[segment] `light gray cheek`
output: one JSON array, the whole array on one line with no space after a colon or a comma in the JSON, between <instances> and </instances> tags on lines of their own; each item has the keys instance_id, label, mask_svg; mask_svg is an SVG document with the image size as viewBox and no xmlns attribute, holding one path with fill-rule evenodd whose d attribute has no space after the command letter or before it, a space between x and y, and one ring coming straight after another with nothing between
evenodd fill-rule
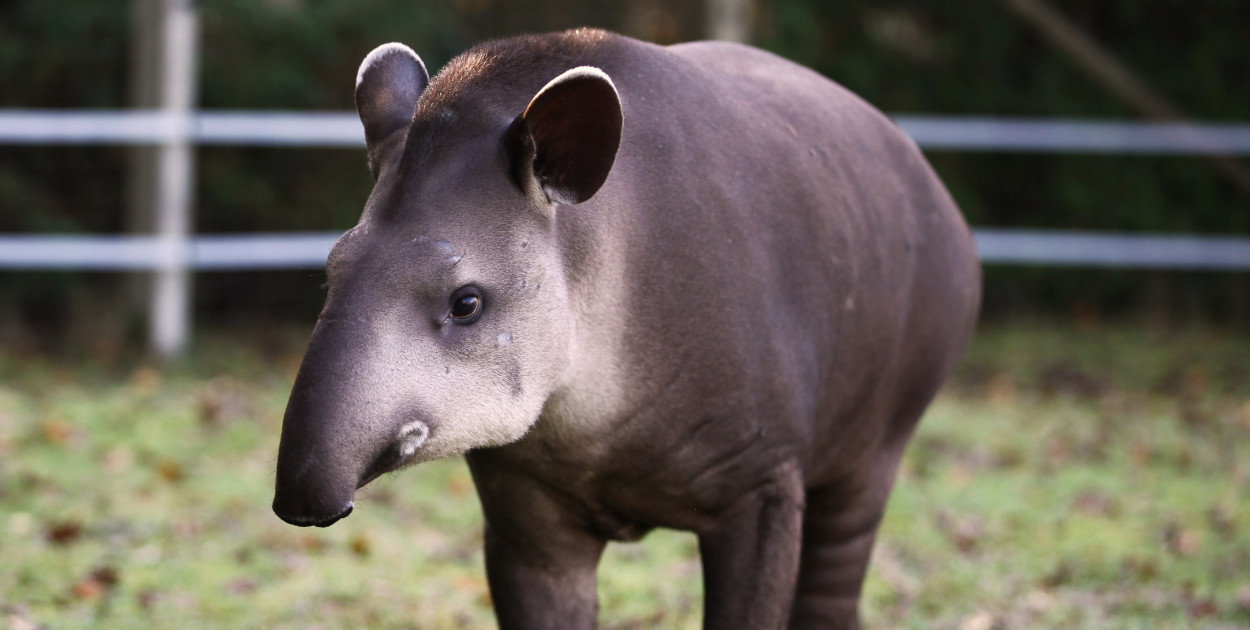
<instances>
[{"instance_id":1,"label":"light gray cheek","mask_svg":"<svg viewBox=\"0 0 1250 630\"><path fill-rule=\"evenodd\" d=\"M511 345L513 338L510 332L505 331L498 334L496 339L498 347L506 347Z\"/></svg>"}]
</instances>

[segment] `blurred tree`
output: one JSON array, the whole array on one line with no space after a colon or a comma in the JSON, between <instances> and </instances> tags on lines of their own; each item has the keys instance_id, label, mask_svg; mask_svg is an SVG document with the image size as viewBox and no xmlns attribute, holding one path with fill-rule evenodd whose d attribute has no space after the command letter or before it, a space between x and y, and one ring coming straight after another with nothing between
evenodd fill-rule
<instances>
[{"instance_id":1,"label":"blurred tree","mask_svg":"<svg viewBox=\"0 0 1250 630\"><path fill-rule=\"evenodd\" d=\"M569 0L202 0L201 107L350 110L356 65L371 48L386 41L403 41L419 52L433 71L477 40L588 24L662 43L702 38L706 30L705 0L608 0L592 3ZM754 43L822 71L887 112L1131 118L1136 116L996 1L951 2L930 0L754 0ZM1250 209L1197 159L1157 157L951 153L929 155L974 225L1250 234ZM1250 56L1244 35L1250 31L1250 7L1242 0L1111 0L1097 3L1051 0L1055 6L1161 92L1200 120L1250 121ZM0 107L122 107L126 105L129 0L11 0L0 5ZM342 230L355 222L371 184L361 150L211 147L199 149L198 231ZM123 227L123 149L116 147L0 147L0 231L117 232ZM1079 301L1130 309L1146 300L1139 273L993 269L986 301L992 308L1067 309ZM317 311L319 274L291 272L268 274L204 274L197 283L198 307L208 314L296 313L307 320ZM33 312L29 304L53 305L94 285L107 295L112 276L0 273L7 308ZM1227 313L1246 292L1247 275L1189 274L1171 303L1188 305L1196 295L1207 311Z\"/></svg>"}]
</instances>

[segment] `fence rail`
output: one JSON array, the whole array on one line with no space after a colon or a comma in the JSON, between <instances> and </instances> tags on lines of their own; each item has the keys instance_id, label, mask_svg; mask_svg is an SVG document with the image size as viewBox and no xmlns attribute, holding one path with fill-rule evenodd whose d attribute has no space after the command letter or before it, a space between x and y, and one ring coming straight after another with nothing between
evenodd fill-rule
<instances>
[{"instance_id":1,"label":"fence rail","mask_svg":"<svg viewBox=\"0 0 1250 630\"><path fill-rule=\"evenodd\" d=\"M0 235L0 270L151 271L172 282L156 286L151 303L151 343L161 354L174 354L184 347L190 324L190 299L185 282L186 272L321 268L337 234L327 232L231 235L190 235L181 222L189 217L189 200L174 200L183 187L170 188L160 209L175 226L153 236L119 235ZM151 145L173 150L195 145L363 148L363 129L354 112L194 111L170 107L158 110L0 110L0 145ZM1207 155L1250 155L1250 124L1169 124L1081 120L898 115L893 119L925 150L1202 156ZM1030 230L974 229L983 262L993 264L1250 271L1250 238ZM161 161L167 172L159 182L182 185L193 181L193 159L180 166Z\"/></svg>"},{"instance_id":2,"label":"fence rail","mask_svg":"<svg viewBox=\"0 0 1250 630\"><path fill-rule=\"evenodd\" d=\"M239 234L235 235L202 235L192 238L182 250L156 236L71 236L15 235L0 236L0 269L39 270L136 271L161 269L173 263L200 271L235 271L316 268L324 267L328 252L340 234L332 232ZM1149 269L1176 269L1222 271L1250 271L1250 238L1076 231L978 229L973 231L983 262L1014 265L1092 266Z\"/></svg>"},{"instance_id":3,"label":"fence rail","mask_svg":"<svg viewBox=\"0 0 1250 630\"><path fill-rule=\"evenodd\" d=\"M57 111L0 109L0 144L160 144L172 138L188 137L195 143L209 145L363 147L363 128L354 112L241 111L199 111L188 120L156 110L99 111L87 110ZM1127 153L1169 155L1250 155L1250 124L1209 124L1149 123L1067 119L1048 119L898 115L893 119L923 148L934 150L1032 152Z\"/></svg>"}]
</instances>

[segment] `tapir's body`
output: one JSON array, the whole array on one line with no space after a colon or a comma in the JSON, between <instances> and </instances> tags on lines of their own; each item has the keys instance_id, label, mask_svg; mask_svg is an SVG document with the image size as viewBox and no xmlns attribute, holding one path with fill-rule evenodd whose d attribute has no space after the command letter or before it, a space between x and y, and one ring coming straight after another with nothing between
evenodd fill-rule
<instances>
[{"instance_id":1,"label":"tapir's body","mask_svg":"<svg viewBox=\"0 0 1250 630\"><path fill-rule=\"evenodd\" d=\"M844 89L810 70L752 48L712 42L659 47L598 31L582 30L485 44L450 63L429 85L367 59L357 92L378 184L359 225L342 239L331 258L329 297L292 395L283 431L275 511L297 524L325 524L346 513L354 490L382 472L416 461L466 451L486 516L487 568L497 613L503 628L589 628L595 619L595 567L605 541L636 539L655 526L697 532L704 566L707 628L855 627L858 594L872 543L906 439L961 352L974 322L981 278L971 237L954 204L913 143L884 116ZM575 129L544 139L543 107L592 118L609 109L602 85L620 95L614 163L597 144L556 168L562 142L612 134ZM411 122L382 124L372 110L394 105L393 75L419 97ZM563 84L551 79L584 65L589 69ZM603 169L587 175L558 169Z\"/></svg>"}]
</instances>

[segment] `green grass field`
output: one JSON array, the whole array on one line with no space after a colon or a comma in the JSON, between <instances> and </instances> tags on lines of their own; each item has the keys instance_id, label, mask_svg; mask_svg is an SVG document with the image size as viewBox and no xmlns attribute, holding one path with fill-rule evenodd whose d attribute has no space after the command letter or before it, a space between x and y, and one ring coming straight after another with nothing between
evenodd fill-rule
<instances>
[{"instance_id":1,"label":"green grass field","mask_svg":"<svg viewBox=\"0 0 1250 630\"><path fill-rule=\"evenodd\" d=\"M281 523L269 510L280 418L301 349L299 341L254 343L205 334L191 360L165 368L106 352L67 361L0 353L0 628L493 628L494 624L482 569L480 513L463 461L433 462L378 481L363 492L352 517L326 530L297 529ZM911 445L882 530L864 594L865 621L877 628L1250 628L1250 333L1199 327L1161 331L1137 325L1074 328L1041 322L984 326L953 380L930 410ZM612 545L600 572L601 626L607 628L698 628L701 611L698 561L693 536L660 530L638 544Z\"/></svg>"}]
</instances>

